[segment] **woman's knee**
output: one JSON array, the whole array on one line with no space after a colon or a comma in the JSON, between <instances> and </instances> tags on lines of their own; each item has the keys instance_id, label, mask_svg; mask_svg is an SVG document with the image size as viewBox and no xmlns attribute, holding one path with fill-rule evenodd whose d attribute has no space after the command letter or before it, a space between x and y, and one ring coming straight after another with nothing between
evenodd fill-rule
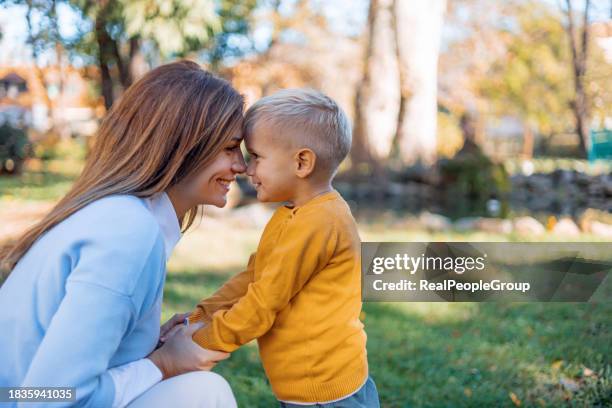
<instances>
[{"instance_id":1,"label":"woman's knee","mask_svg":"<svg viewBox=\"0 0 612 408\"><path fill-rule=\"evenodd\" d=\"M210 371L197 371L186 374L192 377L192 381L194 381L200 384L206 383L212 387L220 389L231 392L231 388L229 384L226 379L222 376L214 372Z\"/></svg>"},{"instance_id":2,"label":"woman's knee","mask_svg":"<svg viewBox=\"0 0 612 408\"><path fill-rule=\"evenodd\" d=\"M197 408L235 408L237 405L233 393L229 384L223 377L216 373L204 371L197 371L180 375L161 382L156 385L132 403L129 408L152 407L166 407L171 406Z\"/></svg>"},{"instance_id":3,"label":"woman's knee","mask_svg":"<svg viewBox=\"0 0 612 408\"><path fill-rule=\"evenodd\" d=\"M202 401L211 406L216 406L226 408L231 408L236 406L235 399L231 387L224 377L216 373L207 371L197 371L183 375L190 377L187 381L190 389L197 390L201 394L200 397Z\"/></svg>"}]
</instances>

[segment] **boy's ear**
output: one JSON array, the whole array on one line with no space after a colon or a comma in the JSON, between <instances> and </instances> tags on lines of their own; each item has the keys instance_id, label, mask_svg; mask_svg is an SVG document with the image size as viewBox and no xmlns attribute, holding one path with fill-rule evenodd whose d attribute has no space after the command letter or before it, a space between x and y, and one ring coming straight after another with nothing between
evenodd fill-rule
<instances>
[{"instance_id":1,"label":"boy's ear","mask_svg":"<svg viewBox=\"0 0 612 408\"><path fill-rule=\"evenodd\" d=\"M315 153L311 149L305 148L301 148L295 155L295 174L300 178L306 178L314 171L316 163L317 158Z\"/></svg>"}]
</instances>

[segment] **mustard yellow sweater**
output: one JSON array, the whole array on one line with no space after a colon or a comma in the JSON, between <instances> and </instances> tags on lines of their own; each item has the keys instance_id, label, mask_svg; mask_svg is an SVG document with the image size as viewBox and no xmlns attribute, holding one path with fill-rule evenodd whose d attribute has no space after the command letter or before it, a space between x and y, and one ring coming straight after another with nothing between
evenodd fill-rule
<instances>
[{"instance_id":1,"label":"mustard yellow sweater","mask_svg":"<svg viewBox=\"0 0 612 408\"><path fill-rule=\"evenodd\" d=\"M292 209L283 206L277 210L265 228L256 253L251 256L246 270L230 279L213 295L199 304L190 318L190 322L203 321L208 324L194 334L193 340L205 348L230 352L257 338L262 362L276 397L282 401L305 402L324 402L341 398L357 390L367 379L366 335L359 317L361 309L360 288L360 241L354 220L346 203L337 192L333 191L316 197L303 206Z\"/></svg>"}]
</instances>

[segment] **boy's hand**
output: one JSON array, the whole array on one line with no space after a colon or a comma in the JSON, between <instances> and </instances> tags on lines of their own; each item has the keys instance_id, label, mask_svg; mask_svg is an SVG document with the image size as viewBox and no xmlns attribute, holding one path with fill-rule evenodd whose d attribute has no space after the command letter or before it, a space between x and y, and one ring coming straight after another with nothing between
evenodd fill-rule
<instances>
[{"instance_id":1,"label":"boy's hand","mask_svg":"<svg viewBox=\"0 0 612 408\"><path fill-rule=\"evenodd\" d=\"M220 361L230 357L229 353L205 349L201 347L192 340L193 333L204 326L200 322L189 326L185 326L179 325L174 335L170 336L165 344L152 353L148 357L161 371L164 379L189 372L201 370L209 371Z\"/></svg>"},{"instance_id":2,"label":"boy's hand","mask_svg":"<svg viewBox=\"0 0 612 408\"><path fill-rule=\"evenodd\" d=\"M160 327L160 342L164 343L171 334L170 332L175 333L177 329L176 328L173 332L172 329L183 324L184 320L190 316L191 312L179 314L174 314L171 319L170 319Z\"/></svg>"},{"instance_id":3,"label":"boy's hand","mask_svg":"<svg viewBox=\"0 0 612 408\"><path fill-rule=\"evenodd\" d=\"M162 345L171 338L180 330L185 327L189 327L190 325L187 318L185 318L182 324L178 324L173 327L164 335L163 340L161 337L158 346L159 347ZM197 322L197 324L199 324L201 328L206 327L206 323L202 322Z\"/></svg>"}]
</instances>

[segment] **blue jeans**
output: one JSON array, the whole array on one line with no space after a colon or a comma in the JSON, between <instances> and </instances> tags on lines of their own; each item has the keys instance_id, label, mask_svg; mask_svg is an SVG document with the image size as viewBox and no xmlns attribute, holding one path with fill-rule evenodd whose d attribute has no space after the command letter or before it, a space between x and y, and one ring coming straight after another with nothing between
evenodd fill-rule
<instances>
[{"instance_id":1,"label":"blue jeans","mask_svg":"<svg viewBox=\"0 0 612 408\"><path fill-rule=\"evenodd\" d=\"M366 383L354 394L344 399L335 402L309 405L301 405L282 402L279 401L281 408L303 408L307 407L328 408L378 408L380 407L378 394L376 386L372 378L368 377Z\"/></svg>"}]
</instances>

